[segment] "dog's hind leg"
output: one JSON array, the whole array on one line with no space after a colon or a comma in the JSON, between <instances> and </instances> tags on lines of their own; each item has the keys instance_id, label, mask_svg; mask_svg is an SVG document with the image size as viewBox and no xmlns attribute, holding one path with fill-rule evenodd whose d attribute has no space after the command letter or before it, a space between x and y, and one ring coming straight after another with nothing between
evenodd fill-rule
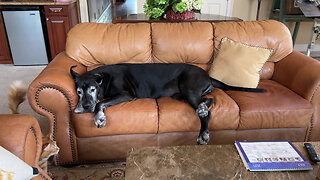
<instances>
[{"instance_id":1,"label":"dog's hind leg","mask_svg":"<svg viewBox=\"0 0 320 180\"><path fill-rule=\"evenodd\" d=\"M204 117L199 117L201 122L201 126L199 135L197 139L197 144L200 145L204 145L208 144L208 143L210 139L209 133L208 126L211 116L211 112L209 111L208 110L208 115Z\"/></svg>"},{"instance_id":2,"label":"dog's hind leg","mask_svg":"<svg viewBox=\"0 0 320 180\"><path fill-rule=\"evenodd\" d=\"M208 116L209 112L209 107L213 104L214 100L211 98L202 98L202 100L200 104L198 106L196 110L197 115L200 117L204 117Z\"/></svg>"},{"instance_id":3,"label":"dog's hind leg","mask_svg":"<svg viewBox=\"0 0 320 180\"><path fill-rule=\"evenodd\" d=\"M209 141L210 140L208 126L209 123L211 118L211 112L209 111L209 107L213 104L214 100L210 98L203 98L201 102L196 110L197 115L199 116L201 123L201 127L199 135L197 139L198 146L199 145L206 145Z\"/></svg>"},{"instance_id":4,"label":"dog's hind leg","mask_svg":"<svg viewBox=\"0 0 320 180\"><path fill-rule=\"evenodd\" d=\"M198 145L206 145L209 141L210 140L209 135L208 125L211 118L211 112L209 111L209 107L213 104L214 100L210 98L201 98L201 96L197 96L190 94L187 96L186 96L189 103L195 110L200 119L201 125L200 131L197 140Z\"/></svg>"}]
</instances>

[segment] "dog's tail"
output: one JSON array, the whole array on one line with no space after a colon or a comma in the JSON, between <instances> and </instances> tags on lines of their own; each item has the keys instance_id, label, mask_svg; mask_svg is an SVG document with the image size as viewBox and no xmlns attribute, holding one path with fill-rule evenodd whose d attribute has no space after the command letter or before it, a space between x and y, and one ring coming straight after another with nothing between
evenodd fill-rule
<instances>
[{"instance_id":1,"label":"dog's tail","mask_svg":"<svg viewBox=\"0 0 320 180\"><path fill-rule=\"evenodd\" d=\"M26 93L27 91L25 83L21 81L15 81L10 85L8 94L9 108L10 109L12 114L18 114L18 107L25 99Z\"/></svg>"},{"instance_id":2,"label":"dog's tail","mask_svg":"<svg viewBox=\"0 0 320 180\"><path fill-rule=\"evenodd\" d=\"M238 91L255 92L266 92L266 90L261 88L248 88L232 86L226 84L222 82L215 79L211 78L211 82L214 87L219 88L223 90L229 91L228 90Z\"/></svg>"}]
</instances>

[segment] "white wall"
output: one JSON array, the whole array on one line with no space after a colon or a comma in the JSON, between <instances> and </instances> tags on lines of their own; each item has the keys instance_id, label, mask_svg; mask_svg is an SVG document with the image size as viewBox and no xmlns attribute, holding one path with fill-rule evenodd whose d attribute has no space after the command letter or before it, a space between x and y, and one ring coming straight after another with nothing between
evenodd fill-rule
<instances>
[{"instance_id":1,"label":"white wall","mask_svg":"<svg viewBox=\"0 0 320 180\"><path fill-rule=\"evenodd\" d=\"M137 0L137 13L144 13L144 10L143 5L146 1L147 0Z\"/></svg>"},{"instance_id":2,"label":"white wall","mask_svg":"<svg viewBox=\"0 0 320 180\"><path fill-rule=\"evenodd\" d=\"M88 7L87 0L79 0L79 4L80 18L80 22L89 22L89 18Z\"/></svg>"}]
</instances>

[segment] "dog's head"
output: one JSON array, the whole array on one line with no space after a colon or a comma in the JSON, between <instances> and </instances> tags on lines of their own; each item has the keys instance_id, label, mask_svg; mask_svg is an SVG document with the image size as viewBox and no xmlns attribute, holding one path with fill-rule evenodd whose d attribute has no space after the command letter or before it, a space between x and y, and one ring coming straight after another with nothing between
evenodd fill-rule
<instances>
[{"instance_id":1,"label":"dog's head","mask_svg":"<svg viewBox=\"0 0 320 180\"><path fill-rule=\"evenodd\" d=\"M82 75L80 75L74 71L73 70L76 66L77 65L70 67L70 72L75 82L76 89L79 99L78 103L74 111L76 113L84 113L88 112L93 113L96 105L103 97L104 77L101 75L97 73L95 74L88 72Z\"/></svg>"}]
</instances>

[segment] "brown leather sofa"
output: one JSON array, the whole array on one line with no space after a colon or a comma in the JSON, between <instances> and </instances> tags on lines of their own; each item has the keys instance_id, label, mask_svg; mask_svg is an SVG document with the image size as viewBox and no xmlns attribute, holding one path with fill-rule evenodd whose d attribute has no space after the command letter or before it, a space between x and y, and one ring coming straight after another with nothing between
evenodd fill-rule
<instances>
[{"instance_id":1,"label":"brown leather sofa","mask_svg":"<svg viewBox=\"0 0 320 180\"><path fill-rule=\"evenodd\" d=\"M69 32L66 47L66 51L60 54L51 62L31 84L28 91L29 102L34 110L50 119L50 129L60 148L59 154L56 158L56 162L63 165L80 163L97 162L125 159L127 151L130 147L147 146L195 145L200 126L200 121L191 107L186 103L177 101L167 97L156 99L139 99L131 102L127 102L107 108L106 112L107 122L106 126L98 129L93 122L93 113L77 114L73 112L78 100L73 80L69 72L70 66L77 65L76 71L81 74L103 64L128 63L188 63L196 65L208 70L214 58L221 38L227 36L231 39L251 45L272 48L275 52L264 66L261 72L259 87L267 89L267 93L255 93L231 91L227 92L217 89L208 95L214 98L216 102L210 109L212 116L209 126L211 133L211 139L209 144L221 144L232 143L236 140L270 140L315 141L320 140L320 63L316 60L293 50L292 42L290 33L286 26L276 21L267 21L210 23L206 22L166 23L112 24L104 24L86 23L77 25Z\"/></svg>"},{"instance_id":2,"label":"brown leather sofa","mask_svg":"<svg viewBox=\"0 0 320 180\"><path fill-rule=\"evenodd\" d=\"M18 157L30 166L35 167L39 170L39 175L31 179L38 180L44 179L47 180L52 180L38 165L41 152L42 152L42 136L40 127L37 120L33 116L29 115L24 115L20 114L18 115L0 115L0 145Z\"/></svg>"}]
</instances>

